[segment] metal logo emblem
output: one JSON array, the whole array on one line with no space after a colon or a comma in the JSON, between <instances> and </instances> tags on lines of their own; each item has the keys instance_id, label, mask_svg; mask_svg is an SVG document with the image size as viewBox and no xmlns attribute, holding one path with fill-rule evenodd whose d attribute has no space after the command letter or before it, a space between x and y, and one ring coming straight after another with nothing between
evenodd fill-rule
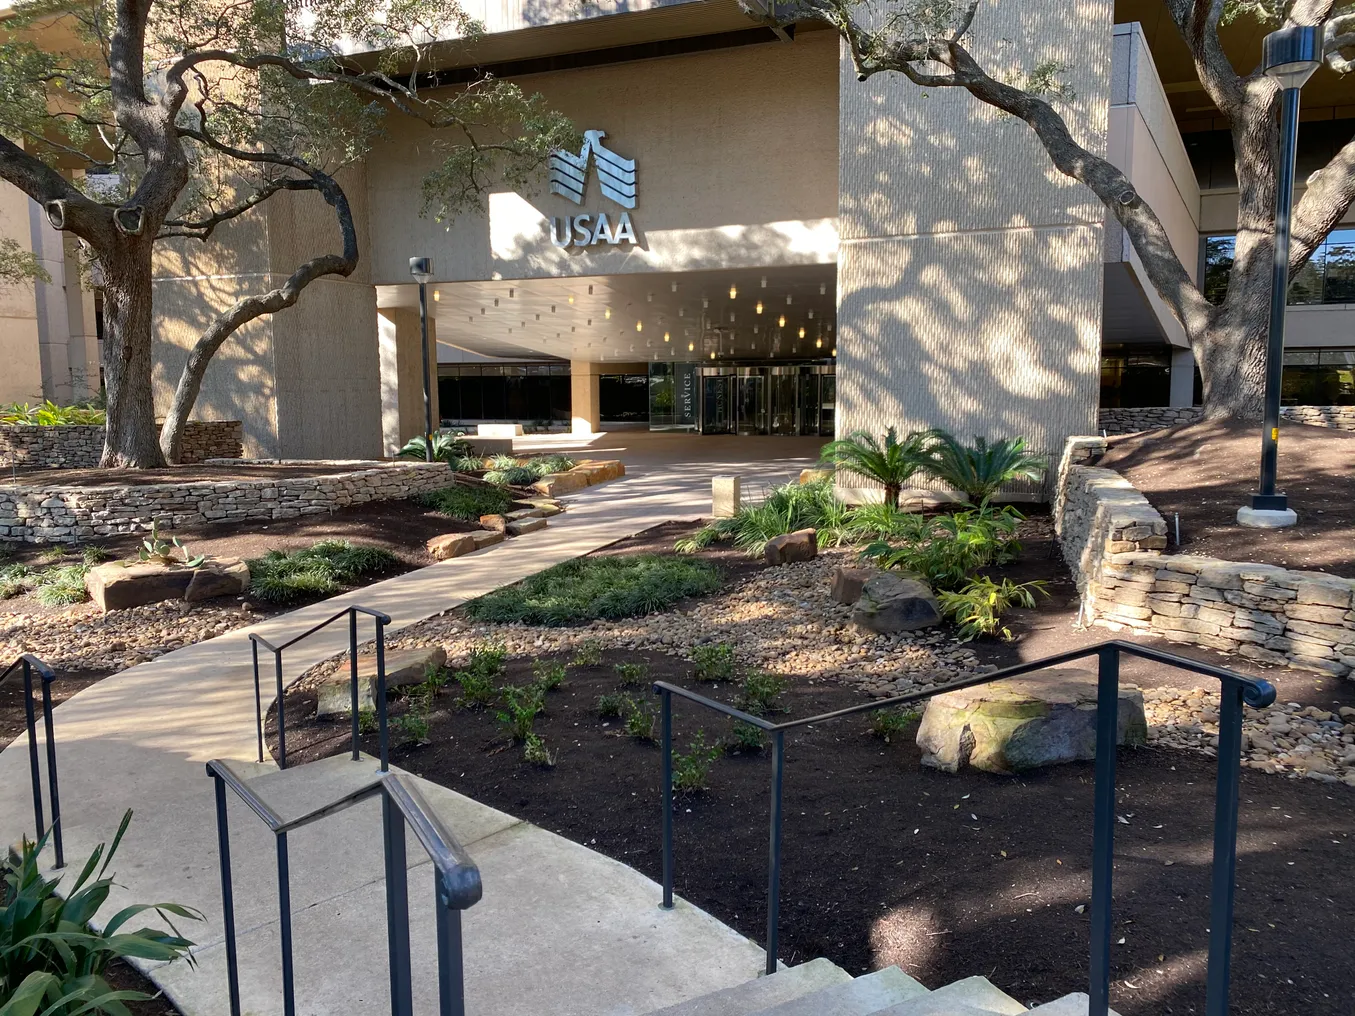
<instances>
[{"instance_id":1,"label":"metal logo emblem","mask_svg":"<svg viewBox=\"0 0 1355 1016\"><path fill-rule=\"evenodd\" d=\"M596 165L600 186L604 196L624 208L633 209L636 203L636 162L632 159L624 159L602 145L601 141L606 135L603 130L584 131L584 143L578 155L560 149L553 152L549 159L549 190L581 205L586 187L588 167L591 160Z\"/></svg>"}]
</instances>

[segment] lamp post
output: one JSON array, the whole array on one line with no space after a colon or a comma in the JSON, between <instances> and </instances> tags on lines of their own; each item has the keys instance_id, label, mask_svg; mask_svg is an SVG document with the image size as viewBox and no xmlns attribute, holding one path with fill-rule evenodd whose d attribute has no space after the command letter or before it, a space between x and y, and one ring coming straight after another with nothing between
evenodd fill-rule
<instances>
[{"instance_id":1,"label":"lamp post","mask_svg":"<svg viewBox=\"0 0 1355 1016\"><path fill-rule=\"evenodd\" d=\"M433 428L431 403L427 308L426 286L433 276L433 260L428 257L412 257L409 261L411 274L419 284L419 308L420 314L423 390L425 453L427 461L433 461Z\"/></svg>"},{"instance_id":2,"label":"lamp post","mask_svg":"<svg viewBox=\"0 0 1355 1016\"><path fill-rule=\"evenodd\" d=\"M1290 26L1267 35L1263 41L1263 71L1282 87L1282 116L1276 199L1274 252L1259 483L1249 506L1238 509L1237 518L1241 525L1262 528L1276 528L1296 524L1297 514L1288 507L1286 495L1276 490L1279 425L1290 248L1290 230L1293 196L1300 90L1321 63L1321 42L1318 28L1310 26Z\"/></svg>"}]
</instances>

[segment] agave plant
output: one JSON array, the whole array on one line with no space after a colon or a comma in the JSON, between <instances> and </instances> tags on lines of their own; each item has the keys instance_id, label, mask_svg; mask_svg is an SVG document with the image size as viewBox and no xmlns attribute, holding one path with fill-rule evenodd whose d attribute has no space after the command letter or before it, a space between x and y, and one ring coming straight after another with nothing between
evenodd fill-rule
<instances>
[{"instance_id":1,"label":"agave plant","mask_svg":"<svg viewBox=\"0 0 1355 1016\"><path fill-rule=\"evenodd\" d=\"M821 460L847 472L878 482L884 487L885 503L897 510L901 492L905 484L922 466L927 435L923 433L910 433L903 441L899 441L896 429L891 426L886 433L882 442L867 431L857 431L845 438L831 442L822 449Z\"/></svg>"},{"instance_id":2,"label":"agave plant","mask_svg":"<svg viewBox=\"0 0 1355 1016\"><path fill-rule=\"evenodd\" d=\"M0 916L0 1016L72 1016L96 1013L131 1016L124 1002L149 1000L150 996L138 991L114 990L103 976L111 960L129 958L163 962L184 958L192 965L191 942L180 936L171 919L203 920L201 913L175 903L129 905L105 921L97 932L90 925L110 894L114 880L106 874L131 819L132 811L126 811L111 846L97 845L72 885L57 894L61 879L44 879L38 861L47 837L35 843L24 842L20 861L5 872L3 905ZM169 924L169 931L150 928L124 929L129 920L151 912Z\"/></svg>"},{"instance_id":3,"label":"agave plant","mask_svg":"<svg viewBox=\"0 0 1355 1016\"><path fill-rule=\"evenodd\" d=\"M926 442L923 467L927 473L963 494L969 503L979 505L995 494L1003 484L1018 479L1039 479L1047 469L1045 457L1029 451L1023 438L1004 439L990 443L984 438L976 436L974 445L968 446L943 430L934 430L924 435Z\"/></svg>"},{"instance_id":4,"label":"agave plant","mask_svg":"<svg viewBox=\"0 0 1355 1016\"><path fill-rule=\"evenodd\" d=\"M460 458L471 455L471 449L469 443L462 439L449 434L439 432L432 435L432 460L444 462L451 464ZM397 453L397 458L428 460L427 450L428 446L426 438L422 435L418 435L408 441Z\"/></svg>"}]
</instances>

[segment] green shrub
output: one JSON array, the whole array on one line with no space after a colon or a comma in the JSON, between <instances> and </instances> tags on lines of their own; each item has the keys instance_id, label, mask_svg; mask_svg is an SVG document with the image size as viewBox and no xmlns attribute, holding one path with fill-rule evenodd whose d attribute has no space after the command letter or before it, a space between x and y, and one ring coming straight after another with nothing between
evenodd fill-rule
<instances>
[{"instance_id":1,"label":"green shrub","mask_svg":"<svg viewBox=\"0 0 1355 1016\"><path fill-rule=\"evenodd\" d=\"M632 697L626 696L624 708L625 722L624 728L627 735L638 740L647 741L655 740L655 730L657 723L657 713L653 706L644 701L639 701Z\"/></svg>"},{"instance_id":2,"label":"green shrub","mask_svg":"<svg viewBox=\"0 0 1355 1016\"><path fill-rule=\"evenodd\" d=\"M872 736L879 738L889 744L894 737L903 733L908 726L920 718L920 714L915 710L899 707L891 707L870 711L868 719L868 729Z\"/></svg>"},{"instance_id":3,"label":"green shrub","mask_svg":"<svg viewBox=\"0 0 1355 1016\"><path fill-rule=\"evenodd\" d=\"M0 925L0 1011L5 1016L74 1016L79 1013L128 1014L124 1001L147 1001L152 997L135 991L115 991L104 978L108 963L123 958L165 963L182 957L192 964L191 942L179 935L172 919L204 920L199 912L177 904L146 904L126 907L111 917L102 918L100 931L91 926L115 884L107 872L133 815L128 810L109 849L99 843L73 881L57 892L62 879L45 880L40 871L39 856L47 838L35 844L23 841L20 860L5 871ZM144 914L155 914L169 926L169 931L152 928L125 930L127 921Z\"/></svg>"},{"instance_id":4,"label":"green shrub","mask_svg":"<svg viewBox=\"0 0 1355 1016\"><path fill-rule=\"evenodd\" d=\"M360 735L370 735L378 733L380 728L378 714L376 708L364 708L359 710L358 727Z\"/></svg>"},{"instance_id":5,"label":"green shrub","mask_svg":"<svg viewBox=\"0 0 1355 1016\"><path fill-rule=\"evenodd\" d=\"M508 454L496 454L485 459L485 468L493 470L505 470L521 466L522 464L515 456Z\"/></svg>"},{"instance_id":6,"label":"green shrub","mask_svg":"<svg viewBox=\"0 0 1355 1016\"><path fill-rule=\"evenodd\" d=\"M533 661L532 669L536 684L546 691L554 691L563 685L566 675L566 668L564 664L556 663L550 664L540 660Z\"/></svg>"},{"instance_id":7,"label":"green shrub","mask_svg":"<svg viewBox=\"0 0 1355 1016\"><path fill-rule=\"evenodd\" d=\"M501 514L508 510L513 502L513 498L501 488L467 483L460 483L452 486L416 495L414 500L421 506L442 515L468 522L477 522L482 515Z\"/></svg>"},{"instance_id":8,"label":"green shrub","mask_svg":"<svg viewBox=\"0 0 1355 1016\"><path fill-rule=\"evenodd\" d=\"M694 738L688 745L687 754L674 752L672 756L672 778L673 788L680 792L694 792L708 788L710 769L723 750L720 745L712 745L706 742L703 730L698 730Z\"/></svg>"},{"instance_id":9,"label":"green shrub","mask_svg":"<svg viewBox=\"0 0 1355 1016\"><path fill-rule=\"evenodd\" d=\"M26 591L32 579L33 574L31 569L27 566L22 564L13 564L0 569L0 599L7 599L20 595Z\"/></svg>"},{"instance_id":10,"label":"green shrub","mask_svg":"<svg viewBox=\"0 0 1355 1016\"><path fill-rule=\"evenodd\" d=\"M89 567L82 563L56 568L50 568L38 573L33 581L36 599L45 606L64 606L83 602L89 599L84 580Z\"/></svg>"},{"instance_id":11,"label":"green shrub","mask_svg":"<svg viewBox=\"0 0 1355 1016\"><path fill-rule=\"evenodd\" d=\"M87 565L95 565L107 561L111 558L111 554L105 548L95 545L87 545L82 550L82 560Z\"/></svg>"},{"instance_id":12,"label":"green shrub","mask_svg":"<svg viewBox=\"0 0 1355 1016\"><path fill-rule=\"evenodd\" d=\"M466 604L467 617L481 622L560 626L582 624L598 619L620 619L658 612L685 597L713 592L722 584L719 570L707 562L649 554L582 558L555 565L517 584L502 588Z\"/></svg>"},{"instance_id":13,"label":"green shrub","mask_svg":"<svg viewBox=\"0 0 1355 1016\"><path fill-rule=\"evenodd\" d=\"M755 671L746 675L740 684L736 705L745 712L758 716L763 716L779 708L779 699L788 686L787 680L779 675L766 672Z\"/></svg>"},{"instance_id":14,"label":"green shrub","mask_svg":"<svg viewBox=\"0 0 1355 1016\"><path fill-rule=\"evenodd\" d=\"M491 469L484 474L485 481L494 485L522 487L529 486L540 478L538 473L529 466L517 465L503 469Z\"/></svg>"},{"instance_id":15,"label":"green shrub","mask_svg":"<svg viewBox=\"0 0 1355 1016\"><path fill-rule=\"evenodd\" d=\"M733 646L729 643L722 642L697 645L692 648L690 654L695 669L694 676L697 681L706 682L726 682L733 679L736 667Z\"/></svg>"},{"instance_id":16,"label":"green shrub","mask_svg":"<svg viewBox=\"0 0 1355 1016\"><path fill-rule=\"evenodd\" d=\"M456 704L461 708L478 709L490 705L497 697L497 678L502 671L507 649L501 645L484 644L472 649L465 667L455 672L452 677L462 690Z\"/></svg>"},{"instance_id":17,"label":"green shrub","mask_svg":"<svg viewBox=\"0 0 1355 1016\"><path fill-rule=\"evenodd\" d=\"M822 449L821 461L842 470L879 483L884 489L885 505L897 509L902 488L924 463L928 433L911 433L900 443L895 428L889 427L882 442L868 432L859 430L840 440L831 442Z\"/></svg>"},{"instance_id":18,"label":"green shrub","mask_svg":"<svg viewBox=\"0 0 1355 1016\"><path fill-rule=\"evenodd\" d=\"M535 719L544 709L544 691L539 685L518 686L509 685L499 688L499 695L503 708L496 714L496 718L509 734L515 743L522 743L533 730Z\"/></svg>"},{"instance_id":19,"label":"green shrub","mask_svg":"<svg viewBox=\"0 0 1355 1016\"><path fill-rule=\"evenodd\" d=\"M903 511L883 503L871 503L849 508L846 512L843 524L835 530L825 530L823 535L831 542L852 544L875 540L915 542L925 537L930 524L926 516L916 512Z\"/></svg>"},{"instance_id":20,"label":"green shrub","mask_svg":"<svg viewBox=\"0 0 1355 1016\"><path fill-rule=\"evenodd\" d=\"M1012 506L995 507L985 505L974 509L929 517L919 538L898 546L882 541L867 546L861 554L885 568L900 568L920 574L937 590L958 589L978 568L1009 563L1019 555L1021 547L1014 535L1024 517Z\"/></svg>"},{"instance_id":21,"label":"green shrub","mask_svg":"<svg viewBox=\"0 0 1355 1016\"><path fill-rule=\"evenodd\" d=\"M15 402L0 407L0 423L39 426L87 425L104 425L106 418L104 410L83 405L61 406L49 400L34 406L24 403Z\"/></svg>"},{"instance_id":22,"label":"green shrub","mask_svg":"<svg viewBox=\"0 0 1355 1016\"><path fill-rule=\"evenodd\" d=\"M729 737L726 742L726 749L731 752L738 753L748 752L753 753L762 751L766 744L766 736L762 729L752 724L739 720L733 720Z\"/></svg>"},{"instance_id":23,"label":"green shrub","mask_svg":"<svg viewBox=\"0 0 1355 1016\"><path fill-rule=\"evenodd\" d=\"M1002 485L1016 479L1038 479L1046 473L1046 458L1029 451L1023 438L1004 439L989 444L985 438L975 437L973 446L966 445L944 430L929 431L924 469L931 475L964 495L971 504L979 505L994 495Z\"/></svg>"},{"instance_id":24,"label":"green shrub","mask_svg":"<svg viewBox=\"0 0 1355 1016\"><path fill-rule=\"evenodd\" d=\"M523 743L523 757L526 762L548 768L553 768L557 762L558 754L547 749L544 738L533 732L528 734Z\"/></svg>"},{"instance_id":25,"label":"green shrub","mask_svg":"<svg viewBox=\"0 0 1355 1016\"><path fill-rule=\"evenodd\" d=\"M346 585L353 584L374 573L384 570L397 561L395 556L382 548L352 545L347 540L326 540L305 549L294 551L269 551L264 557L248 561L253 595L268 602L285 603L308 597L333 594Z\"/></svg>"},{"instance_id":26,"label":"green shrub","mask_svg":"<svg viewBox=\"0 0 1355 1016\"><path fill-rule=\"evenodd\" d=\"M768 540L783 534L807 528L833 532L843 526L848 508L835 498L831 479L807 484L794 482L775 488L760 502L743 506L732 516L715 520L690 537L677 541L673 548L680 553L693 553L718 542L730 542L754 557L761 555Z\"/></svg>"},{"instance_id":27,"label":"green shrub","mask_svg":"<svg viewBox=\"0 0 1355 1016\"><path fill-rule=\"evenodd\" d=\"M586 639L576 647L574 657L570 663L570 667L579 667L596 666L601 663L602 651L602 645L598 639Z\"/></svg>"},{"instance_id":28,"label":"green shrub","mask_svg":"<svg viewBox=\"0 0 1355 1016\"><path fill-rule=\"evenodd\" d=\"M389 726L398 743L429 744L431 725L426 707L420 703L403 714L390 718Z\"/></svg>"},{"instance_id":29,"label":"green shrub","mask_svg":"<svg viewBox=\"0 0 1355 1016\"><path fill-rule=\"evenodd\" d=\"M596 702L595 711L600 718L607 720L622 718L629 697L616 691L611 693L605 693L597 698Z\"/></svg>"},{"instance_id":30,"label":"green shrub","mask_svg":"<svg viewBox=\"0 0 1355 1016\"><path fill-rule=\"evenodd\" d=\"M451 460L450 464L452 471L462 473L468 473L482 471L485 467L484 460L478 456L470 455L462 455Z\"/></svg>"},{"instance_id":31,"label":"green shrub","mask_svg":"<svg viewBox=\"0 0 1355 1016\"><path fill-rule=\"evenodd\" d=\"M536 472L539 477L555 473L565 472L573 468L576 464L575 460L566 455L560 454L552 454L533 458L528 461L527 465Z\"/></svg>"},{"instance_id":32,"label":"green shrub","mask_svg":"<svg viewBox=\"0 0 1355 1016\"><path fill-rule=\"evenodd\" d=\"M641 662L624 662L615 665L615 670L623 687L640 687L647 683L648 665Z\"/></svg>"},{"instance_id":33,"label":"green shrub","mask_svg":"<svg viewBox=\"0 0 1355 1016\"><path fill-rule=\"evenodd\" d=\"M940 592L939 597L941 612L957 624L962 641L969 641L981 635L998 635L1007 641L1013 638L1010 629L1001 624L1001 615L1014 606L1034 608L1036 594L1049 595L1045 583L1039 580L1016 585L1006 578L997 583L986 575L970 580L959 592Z\"/></svg>"},{"instance_id":34,"label":"green shrub","mask_svg":"<svg viewBox=\"0 0 1355 1016\"><path fill-rule=\"evenodd\" d=\"M434 433L432 444L432 460L450 463L463 456L470 455L471 447L465 440L448 434ZM407 442L397 453L397 457L404 459L427 460L427 441L423 435L418 435Z\"/></svg>"}]
</instances>

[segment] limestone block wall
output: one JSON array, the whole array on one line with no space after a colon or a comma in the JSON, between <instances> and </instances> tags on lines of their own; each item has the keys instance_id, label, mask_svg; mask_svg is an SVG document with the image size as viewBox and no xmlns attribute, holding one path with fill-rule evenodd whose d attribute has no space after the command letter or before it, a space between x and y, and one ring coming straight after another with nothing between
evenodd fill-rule
<instances>
[{"instance_id":1,"label":"limestone block wall","mask_svg":"<svg viewBox=\"0 0 1355 1016\"><path fill-rule=\"evenodd\" d=\"M1281 408L1281 414L1285 419L1306 424L1324 426L1345 430L1355 431L1355 406L1291 406Z\"/></svg>"},{"instance_id":2,"label":"limestone block wall","mask_svg":"<svg viewBox=\"0 0 1355 1016\"><path fill-rule=\"evenodd\" d=\"M0 460L3 464L35 469L93 468L98 466L105 441L105 428L101 425L32 426L0 423ZM185 428L181 464L198 464L209 458L232 457L241 455L242 425L241 421L190 421Z\"/></svg>"},{"instance_id":3,"label":"limestone block wall","mask_svg":"<svg viewBox=\"0 0 1355 1016\"><path fill-rule=\"evenodd\" d=\"M284 519L329 512L351 505L380 500L399 499L448 486L453 480L445 464L420 462L402 463L357 462L338 465L333 473L320 476L156 484L139 486L0 485L0 541L43 543L74 543L117 534L149 530L154 520L167 530L221 521Z\"/></svg>"},{"instance_id":4,"label":"limestone block wall","mask_svg":"<svg viewBox=\"0 0 1355 1016\"><path fill-rule=\"evenodd\" d=\"M1201 407L1142 407L1126 408L1102 408L1098 413L1097 429L1109 435L1118 435L1165 428L1199 421L1204 417ZM1355 431L1355 406L1286 406L1281 409L1282 418L1293 422Z\"/></svg>"},{"instance_id":5,"label":"limestone block wall","mask_svg":"<svg viewBox=\"0 0 1355 1016\"><path fill-rule=\"evenodd\" d=\"M1113 470L1086 464L1095 454L1099 439L1074 438L1066 449L1055 511L1056 529L1064 557L1082 594L1085 621L1117 631L1131 630L1235 653L1249 659L1343 677L1355 670L1355 580L1309 571L1294 571L1277 566L1165 553L1167 522L1129 482Z\"/></svg>"}]
</instances>

